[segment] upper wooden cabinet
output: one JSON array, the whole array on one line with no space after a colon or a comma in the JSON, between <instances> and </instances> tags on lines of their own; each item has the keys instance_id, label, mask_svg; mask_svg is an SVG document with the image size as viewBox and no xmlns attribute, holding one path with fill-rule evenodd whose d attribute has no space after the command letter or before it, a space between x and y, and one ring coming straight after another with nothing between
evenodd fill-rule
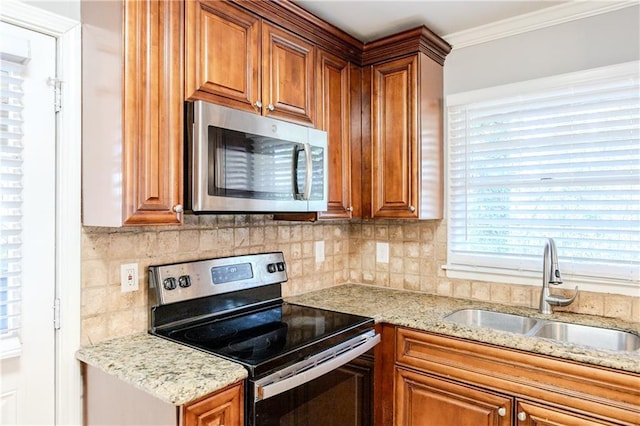
<instances>
[{"instance_id":1,"label":"upper wooden cabinet","mask_svg":"<svg viewBox=\"0 0 640 426\"><path fill-rule=\"evenodd\" d=\"M186 94L188 99L201 99L306 125L314 125L315 45L289 31L267 22L250 12L226 2L214 1L187 1L186 22Z\"/></svg>"},{"instance_id":2,"label":"upper wooden cabinet","mask_svg":"<svg viewBox=\"0 0 640 426\"><path fill-rule=\"evenodd\" d=\"M317 57L318 84L317 97L318 112L317 127L327 132L329 149L328 156L328 208L326 212L318 212L318 218L324 219L351 218L353 210L351 186L351 117L350 76L351 66L349 62L339 58L326 51L319 50Z\"/></svg>"},{"instance_id":3,"label":"upper wooden cabinet","mask_svg":"<svg viewBox=\"0 0 640 426\"><path fill-rule=\"evenodd\" d=\"M404 218L441 219L443 212L443 130L442 92L443 76L442 63L449 48L444 41L422 28L372 43L364 59L373 62L364 71L365 77L363 98L370 102L369 109L363 111L364 122L369 124L369 130L363 138L363 152L365 164L363 175L363 211L365 217L380 218ZM437 47L437 53L421 51L425 43ZM398 50L389 48L398 45ZM401 46L409 47L403 50Z\"/></svg>"},{"instance_id":4,"label":"upper wooden cabinet","mask_svg":"<svg viewBox=\"0 0 640 426\"><path fill-rule=\"evenodd\" d=\"M183 152L183 81L182 48L183 2L128 1L120 2L82 2L83 47L83 225L103 226L180 224L182 220L183 174L182 168Z\"/></svg>"}]
</instances>

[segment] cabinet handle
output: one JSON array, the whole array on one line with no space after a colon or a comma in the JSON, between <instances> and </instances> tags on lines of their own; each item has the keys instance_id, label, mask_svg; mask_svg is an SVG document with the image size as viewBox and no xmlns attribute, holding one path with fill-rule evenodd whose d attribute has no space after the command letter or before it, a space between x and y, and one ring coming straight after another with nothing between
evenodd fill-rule
<instances>
[{"instance_id":1,"label":"cabinet handle","mask_svg":"<svg viewBox=\"0 0 640 426\"><path fill-rule=\"evenodd\" d=\"M178 204L174 206L172 210L176 213L178 214L183 213L184 209L183 206L184 205Z\"/></svg>"},{"instance_id":2,"label":"cabinet handle","mask_svg":"<svg viewBox=\"0 0 640 426\"><path fill-rule=\"evenodd\" d=\"M527 418L527 414L523 411L522 411L518 413L517 417L519 421L525 421Z\"/></svg>"},{"instance_id":3,"label":"cabinet handle","mask_svg":"<svg viewBox=\"0 0 640 426\"><path fill-rule=\"evenodd\" d=\"M346 210L350 212L353 212L354 209L353 206L349 206Z\"/></svg>"},{"instance_id":4,"label":"cabinet handle","mask_svg":"<svg viewBox=\"0 0 640 426\"><path fill-rule=\"evenodd\" d=\"M409 211L413 213L413 211L414 213L416 209L415 207L411 205L410 207L409 205Z\"/></svg>"},{"instance_id":5,"label":"cabinet handle","mask_svg":"<svg viewBox=\"0 0 640 426\"><path fill-rule=\"evenodd\" d=\"M498 410L498 415L502 417L504 417L505 416L507 411L506 408L502 407L501 406Z\"/></svg>"},{"instance_id":6,"label":"cabinet handle","mask_svg":"<svg viewBox=\"0 0 640 426\"><path fill-rule=\"evenodd\" d=\"M258 108L262 108L263 105L261 101L259 100L257 100L254 104L255 107Z\"/></svg>"},{"instance_id":7,"label":"cabinet handle","mask_svg":"<svg viewBox=\"0 0 640 426\"><path fill-rule=\"evenodd\" d=\"M274 105L270 103L271 104L268 104L267 108L269 111L273 111L275 110L275 106Z\"/></svg>"}]
</instances>

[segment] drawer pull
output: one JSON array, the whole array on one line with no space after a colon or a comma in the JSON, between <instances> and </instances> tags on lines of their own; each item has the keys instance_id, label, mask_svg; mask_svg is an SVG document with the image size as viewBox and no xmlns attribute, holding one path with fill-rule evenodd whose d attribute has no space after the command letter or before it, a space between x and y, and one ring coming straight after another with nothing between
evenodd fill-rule
<instances>
[{"instance_id":1,"label":"drawer pull","mask_svg":"<svg viewBox=\"0 0 640 426\"><path fill-rule=\"evenodd\" d=\"M522 411L518 413L517 417L519 421L525 421L527 418L527 414L523 411Z\"/></svg>"},{"instance_id":2,"label":"drawer pull","mask_svg":"<svg viewBox=\"0 0 640 426\"><path fill-rule=\"evenodd\" d=\"M502 407L501 406L498 410L498 415L501 417L505 417L507 412L506 408Z\"/></svg>"}]
</instances>

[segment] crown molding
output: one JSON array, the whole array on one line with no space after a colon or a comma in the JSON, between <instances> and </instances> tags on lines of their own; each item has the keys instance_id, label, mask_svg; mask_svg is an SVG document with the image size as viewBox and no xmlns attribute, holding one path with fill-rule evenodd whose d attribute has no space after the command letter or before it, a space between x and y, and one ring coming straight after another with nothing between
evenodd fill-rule
<instances>
[{"instance_id":1,"label":"crown molding","mask_svg":"<svg viewBox=\"0 0 640 426\"><path fill-rule=\"evenodd\" d=\"M573 1L510 18L446 35L442 37L456 49L467 47L510 36L540 29L621 9L628 7L640 5L640 0L608 1L582 1Z\"/></svg>"}]
</instances>

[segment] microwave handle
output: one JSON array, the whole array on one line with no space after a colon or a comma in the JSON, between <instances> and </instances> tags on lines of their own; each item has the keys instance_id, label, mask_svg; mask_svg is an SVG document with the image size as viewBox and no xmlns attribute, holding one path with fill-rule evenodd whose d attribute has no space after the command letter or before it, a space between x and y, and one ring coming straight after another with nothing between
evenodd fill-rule
<instances>
[{"instance_id":1,"label":"microwave handle","mask_svg":"<svg viewBox=\"0 0 640 426\"><path fill-rule=\"evenodd\" d=\"M305 143L305 148L304 148L306 160L306 167L305 184L304 189L303 200L309 200L311 195L312 182L313 174L313 168L311 150L311 146L309 143Z\"/></svg>"},{"instance_id":2,"label":"microwave handle","mask_svg":"<svg viewBox=\"0 0 640 426\"><path fill-rule=\"evenodd\" d=\"M296 199L301 200L309 200L311 197L311 181L313 178L313 165L311 162L311 144L305 143L303 148L301 149L296 146L295 153L295 164L293 170L293 178L295 182L298 175L298 159L301 151L304 151L304 154L307 165L307 169L305 170L304 181L304 188L302 193L298 193L298 186L296 182L294 184L294 188Z\"/></svg>"}]
</instances>

